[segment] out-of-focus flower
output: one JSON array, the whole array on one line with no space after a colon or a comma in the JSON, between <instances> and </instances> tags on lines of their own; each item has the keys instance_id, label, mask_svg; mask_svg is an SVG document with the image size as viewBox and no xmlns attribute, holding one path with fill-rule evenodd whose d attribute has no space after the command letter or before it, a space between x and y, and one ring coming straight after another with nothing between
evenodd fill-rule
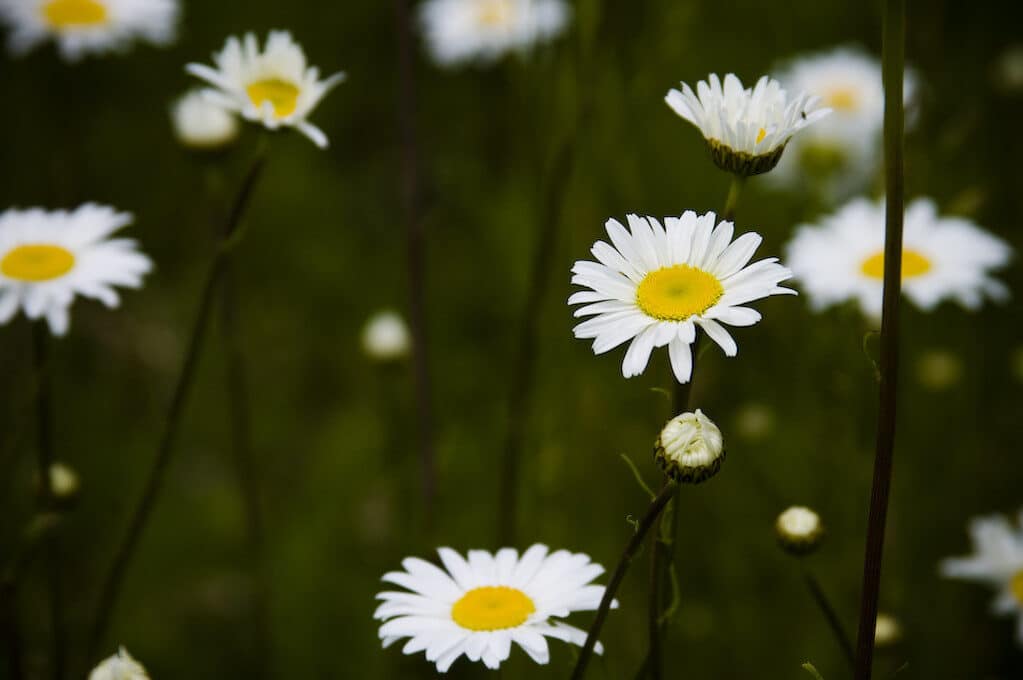
<instances>
[{"instance_id":1,"label":"out-of-focus flower","mask_svg":"<svg viewBox=\"0 0 1023 680\"><path fill-rule=\"evenodd\" d=\"M143 276L152 268L151 261L138 251L136 241L129 239L107 237L132 222L132 216L109 207L88 203L72 211L46 211L38 208L25 210L12 209L0 214L0 325L9 322L21 307L31 320L46 318L53 335L64 336L69 326L69 309L76 294L97 299L109 307L117 307L120 299L113 286L140 288Z\"/></svg>"},{"instance_id":2,"label":"out-of-focus flower","mask_svg":"<svg viewBox=\"0 0 1023 680\"><path fill-rule=\"evenodd\" d=\"M824 533L823 524L818 514L810 508L802 506L792 506L779 515L775 524L775 531L779 544L785 551L795 555L804 555L813 551L817 548Z\"/></svg>"},{"instance_id":3,"label":"out-of-focus flower","mask_svg":"<svg viewBox=\"0 0 1023 680\"><path fill-rule=\"evenodd\" d=\"M63 503L72 503L77 497L80 486L79 478L75 470L65 463L55 462L49 467L49 476L50 492L57 501Z\"/></svg>"},{"instance_id":4,"label":"out-of-focus flower","mask_svg":"<svg viewBox=\"0 0 1023 680\"><path fill-rule=\"evenodd\" d=\"M978 308L986 296L1000 301L1008 296L1006 286L989 276L990 270L1004 266L1010 260L1011 250L1005 242L987 233L968 220L956 217L939 217L933 200L921 198L911 202L905 212L902 275L903 292L921 309L931 311L944 299L954 300L970 310ZM865 314L876 318L881 315L883 282L885 214L884 202L855 199L815 225L801 225L787 247L787 262L816 310L851 300L857 301Z\"/></svg>"},{"instance_id":5,"label":"out-of-focus flower","mask_svg":"<svg viewBox=\"0 0 1023 680\"><path fill-rule=\"evenodd\" d=\"M892 615L883 612L879 612L876 617L875 634L875 643L877 647L888 647L896 644L900 642L902 638L902 627L897 618Z\"/></svg>"},{"instance_id":6,"label":"out-of-focus flower","mask_svg":"<svg viewBox=\"0 0 1023 680\"><path fill-rule=\"evenodd\" d=\"M215 150L228 145L235 141L239 133L239 123L233 112L212 101L199 91L192 91L185 94L174 103L171 109L171 118L175 135L179 142L184 146L200 150Z\"/></svg>"},{"instance_id":7,"label":"out-of-focus flower","mask_svg":"<svg viewBox=\"0 0 1023 680\"><path fill-rule=\"evenodd\" d=\"M963 370L962 361L953 353L946 350L933 349L922 353L917 361L916 369L917 379L923 387L933 391L943 391L955 385L962 376Z\"/></svg>"},{"instance_id":8,"label":"out-of-focus flower","mask_svg":"<svg viewBox=\"0 0 1023 680\"><path fill-rule=\"evenodd\" d=\"M373 315L367 322L362 333L362 348L369 357L378 361L392 361L405 358L409 353L411 346L411 339L408 327L403 317L393 310L383 310Z\"/></svg>"},{"instance_id":9,"label":"out-of-focus flower","mask_svg":"<svg viewBox=\"0 0 1023 680\"><path fill-rule=\"evenodd\" d=\"M150 680L147 672L141 664L131 657L122 646L118 653L108 658L98 665L89 675L89 680Z\"/></svg>"},{"instance_id":10,"label":"out-of-focus flower","mask_svg":"<svg viewBox=\"0 0 1023 680\"><path fill-rule=\"evenodd\" d=\"M593 350L598 355L631 340L621 367L626 379L643 373L653 348L667 346L674 375L681 384L690 381L692 369L691 347L698 326L730 356L736 356L737 344L722 324L747 327L760 321L762 315L745 304L771 295L795 293L777 285L792 275L772 257L747 265L763 238L751 231L732 241L734 224L725 220L719 223L713 211L701 216L689 210L679 218L667 217L663 228L656 218L628 215L631 232L612 218L605 225L613 245L598 240L591 251L599 262L576 261L571 283L588 288L569 297L569 305L584 304L573 315L594 317L574 327L575 338L594 339Z\"/></svg>"},{"instance_id":11,"label":"out-of-focus flower","mask_svg":"<svg viewBox=\"0 0 1023 680\"><path fill-rule=\"evenodd\" d=\"M427 660L436 664L437 670L443 674L463 654L472 662L482 661L487 668L496 669L509 657L512 642L516 643L538 664L549 663L548 637L582 646L586 632L557 620L573 612L597 609L606 589L590 583L605 570L586 555L561 550L548 554L547 546L535 544L519 556L516 550L504 547L495 554L480 550L470 550L467 559L448 547L437 550L445 570L421 559L410 557L401 562L405 571L386 573L382 579L413 592L382 592L376 597L383 601L373 616L384 622L378 632L385 648L403 638L410 638L402 650L406 655L425 651Z\"/></svg>"},{"instance_id":12,"label":"out-of-focus flower","mask_svg":"<svg viewBox=\"0 0 1023 680\"><path fill-rule=\"evenodd\" d=\"M767 76L761 77L753 88L746 89L734 74L728 73L722 82L716 74L711 74L707 81L698 81L695 94L688 84L682 83L682 90L671 89L664 100L680 116L698 128L708 143L713 160L719 168L740 176L750 176L768 172L777 165L788 142L797 132L828 115L830 109L822 108L818 97L803 93L790 98L779 82Z\"/></svg>"},{"instance_id":13,"label":"out-of-focus flower","mask_svg":"<svg viewBox=\"0 0 1023 680\"><path fill-rule=\"evenodd\" d=\"M1011 94L1023 92L1023 44L1016 44L1008 47L996 60L993 74L995 86L1004 93Z\"/></svg>"},{"instance_id":14,"label":"out-of-focus flower","mask_svg":"<svg viewBox=\"0 0 1023 680\"><path fill-rule=\"evenodd\" d=\"M8 46L14 54L23 54L50 38L54 40L63 58L69 61L76 61L87 55L124 50L137 38L159 45L166 45L174 41L179 10L178 0L0 0L0 19L10 27Z\"/></svg>"},{"instance_id":15,"label":"out-of-focus flower","mask_svg":"<svg viewBox=\"0 0 1023 680\"><path fill-rule=\"evenodd\" d=\"M655 460L666 474L677 482L698 484L710 478L718 472L725 457L725 450L721 430L699 409L692 413L683 413L671 419L663 428L655 444Z\"/></svg>"},{"instance_id":16,"label":"out-of-focus flower","mask_svg":"<svg viewBox=\"0 0 1023 680\"><path fill-rule=\"evenodd\" d=\"M443 66L452 66L468 62L493 62L511 51L531 49L534 45L553 39L565 29L571 16L571 7L563 0L429 0L420 6L419 17L430 54L437 63Z\"/></svg>"},{"instance_id":17,"label":"out-of-focus flower","mask_svg":"<svg viewBox=\"0 0 1023 680\"><path fill-rule=\"evenodd\" d=\"M735 416L735 431L738 436L749 441L759 441L768 436L774 430L775 418L774 413L768 405L760 403L753 402L742 405Z\"/></svg>"},{"instance_id":18,"label":"out-of-focus flower","mask_svg":"<svg viewBox=\"0 0 1023 680\"><path fill-rule=\"evenodd\" d=\"M994 589L997 594L993 606L994 613L1001 615L1018 615L1017 639L1023 646L1023 511L1021 511L1015 526L1005 516L997 515L973 518L969 525L974 554L966 557L944 559L939 566L942 576L979 582Z\"/></svg>"},{"instance_id":19,"label":"out-of-focus flower","mask_svg":"<svg viewBox=\"0 0 1023 680\"><path fill-rule=\"evenodd\" d=\"M212 57L216 68L193 62L186 67L188 72L214 86L203 91L208 99L226 109L239 112L242 117L274 130L284 127L294 127L321 148L328 147L328 139L320 129L308 121L308 117L325 95L346 77L340 72L320 81L318 68L308 66L303 50L287 31L272 31L262 51L255 35L250 32L241 39L231 36L221 51Z\"/></svg>"}]
</instances>

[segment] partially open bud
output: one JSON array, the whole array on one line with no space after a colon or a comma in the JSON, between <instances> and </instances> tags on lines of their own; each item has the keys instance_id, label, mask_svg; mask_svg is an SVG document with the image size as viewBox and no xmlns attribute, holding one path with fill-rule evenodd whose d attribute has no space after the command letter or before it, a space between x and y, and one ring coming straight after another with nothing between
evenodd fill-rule
<instances>
[{"instance_id":1,"label":"partially open bud","mask_svg":"<svg viewBox=\"0 0 1023 680\"><path fill-rule=\"evenodd\" d=\"M777 536L780 546L787 552L794 555L804 555L816 550L824 533L824 527L818 514L809 508L800 506L792 506L778 516L775 526Z\"/></svg>"},{"instance_id":2,"label":"partially open bud","mask_svg":"<svg viewBox=\"0 0 1023 680\"><path fill-rule=\"evenodd\" d=\"M384 362L400 360L407 356L411 347L411 339L408 327L404 319L396 311L384 310L373 315L367 322L363 330L362 339L363 349L370 358Z\"/></svg>"},{"instance_id":3,"label":"partially open bud","mask_svg":"<svg viewBox=\"0 0 1023 680\"><path fill-rule=\"evenodd\" d=\"M98 665L89 675L89 680L149 680L149 676L143 666L133 659L122 646L118 653L108 658Z\"/></svg>"},{"instance_id":4,"label":"partially open bud","mask_svg":"<svg viewBox=\"0 0 1023 680\"><path fill-rule=\"evenodd\" d=\"M891 646L896 644L901 641L902 635L902 629L898 620L894 616L880 611L877 615L875 629L875 644L879 647Z\"/></svg>"},{"instance_id":5,"label":"partially open bud","mask_svg":"<svg viewBox=\"0 0 1023 680\"><path fill-rule=\"evenodd\" d=\"M670 420L663 428L655 445L655 459L665 473L678 482L698 484L708 479L717 473L725 457L722 434L718 427L698 408L694 413L683 413Z\"/></svg>"}]
</instances>

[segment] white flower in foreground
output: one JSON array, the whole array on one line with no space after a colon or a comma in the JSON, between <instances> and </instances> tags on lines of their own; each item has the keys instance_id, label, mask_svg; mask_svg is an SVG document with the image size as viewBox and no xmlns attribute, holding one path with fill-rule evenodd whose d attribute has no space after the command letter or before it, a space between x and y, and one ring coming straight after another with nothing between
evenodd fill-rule
<instances>
[{"instance_id":1,"label":"white flower in foreground","mask_svg":"<svg viewBox=\"0 0 1023 680\"><path fill-rule=\"evenodd\" d=\"M777 285L792 275L772 257L747 265L763 238L751 231L733 240L733 222L717 222L713 211L700 216L689 210L679 218L667 217L663 228L656 218L628 215L631 233L614 218L605 224L613 246L598 240L591 251L599 262L576 261L571 282L589 289L572 294L567 303L586 305L576 310L574 316L594 316L574 327L575 338L594 339L593 350L598 355L631 340L621 367L626 379L643 373L653 348L667 346L674 374L679 383L689 382L692 370L691 344L695 341L697 325L731 357L737 354L737 345L723 325L749 326L761 320L761 313L742 305L771 295L796 293Z\"/></svg>"},{"instance_id":2,"label":"white flower in foreground","mask_svg":"<svg viewBox=\"0 0 1023 680\"><path fill-rule=\"evenodd\" d=\"M706 139L714 162L722 169L744 177L769 172L779 161L787 143L800 130L826 116L830 109L821 108L819 98L802 92L791 99L778 81L766 76L761 77L753 88L747 90L734 74L728 73L722 83L717 74L711 74L707 81L698 82L695 94L688 84L682 83L682 90L671 89L664 100L677 114L697 127Z\"/></svg>"},{"instance_id":3,"label":"white flower in foreground","mask_svg":"<svg viewBox=\"0 0 1023 680\"><path fill-rule=\"evenodd\" d=\"M233 112L210 100L201 91L191 91L184 95L174 103L171 109L171 119L176 137L180 143L187 147L203 150L211 150L223 147L234 141L239 133L239 122Z\"/></svg>"},{"instance_id":4,"label":"white flower in foreground","mask_svg":"<svg viewBox=\"0 0 1023 680\"><path fill-rule=\"evenodd\" d=\"M697 408L693 413L683 413L669 420L662 429L655 444L655 459L664 472L677 482L697 484L707 480L718 472L725 457L725 452L722 433L715 423Z\"/></svg>"},{"instance_id":5,"label":"white flower in foreground","mask_svg":"<svg viewBox=\"0 0 1023 680\"><path fill-rule=\"evenodd\" d=\"M562 32L570 19L571 7L563 0L428 0L419 8L419 17L430 54L439 65L449 66L471 61L491 62L514 50L527 50L536 44L552 39Z\"/></svg>"},{"instance_id":6,"label":"white flower in foreground","mask_svg":"<svg viewBox=\"0 0 1023 680\"><path fill-rule=\"evenodd\" d=\"M13 54L24 54L51 37L55 41L61 54L66 60L75 61L86 55L123 50L138 38L161 46L174 41L179 10L178 0L0 0L0 19L11 28L8 43Z\"/></svg>"},{"instance_id":7,"label":"white flower in foreground","mask_svg":"<svg viewBox=\"0 0 1023 680\"><path fill-rule=\"evenodd\" d=\"M411 339L408 327L402 316L393 310L385 310L375 314L367 321L362 334L362 346L367 355L373 359L380 361L390 361L405 358L411 349Z\"/></svg>"},{"instance_id":8,"label":"white flower in foreground","mask_svg":"<svg viewBox=\"0 0 1023 680\"><path fill-rule=\"evenodd\" d=\"M9 210L0 215L0 325L9 322L21 307L32 320L46 318L53 335L65 335L69 325L69 308L76 294L100 300L109 307L116 307L120 302L114 286L140 288L143 276L152 268L151 261L138 251L135 240L107 237L132 222L131 214L117 212L112 208L89 203L71 211L46 211L41 209Z\"/></svg>"},{"instance_id":9,"label":"white flower in foreground","mask_svg":"<svg viewBox=\"0 0 1023 680\"><path fill-rule=\"evenodd\" d=\"M272 130L282 127L293 127L305 135L321 148L327 148L328 139L322 131L306 119L325 95L345 78L345 73L339 72L321 81L318 68L308 66L303 50L286 31L271 31L263 51L259 46L256 36L250 33L241 40L231 36L221 51L212 57L217 68L191 62L185 70L211 84L214 88L204 90L205 96L226 109L238 112L247 120L259 123Z\"/></svg>"},{"instance_id":10,"label":"white flower in foreground","mask_svg":"<svg viewBox=\"0 0 1023 680\"><path fill-rule=\"evenodd\" d=\"M929 312L945 299L955 300L968 309L978 309L985 296L998 300L1006 298L1008 293L1005 286L988 275L990 270L1004 266L1010 260L1011 250L1005 242L987 233L966 219L954 217L939 217L933 201L921 198L911 202L905 212L902 275L903 292L919 307ZM810 298L811 306L816 310L848 300L856 300L866 315L880 317L882 308L885 214L884 202L856 199L814 225L801 225L787 248L786 261Z\"/></svg>"},{"instance_id":11,"label":"white flower in foreground","mask_svg":"<svg viewBox=\"0 0 1023 680\"><path fill-rule=\"evenodd\" d=\"M967 557L944 559L939 568L943 576L979 582L995 589L997 593L992 610L999 615L1017 614L1017 639L1023 646L1023 511L1018 518L1019 524L1013 525L1006 517L999 515L974 518L969 525L974 554Z\"/></svg>"},{"instance_id":12,"label":"white flower in foreground","mask_svg":"<svg viewBox=\"0 0 1023 680\"><path fill-rule=\"evenodd\" d=\"M106 659L90 673L89 680L149 680L149 676L143 666L130 656L122 646L118 653Z\"/></svg>"},{"instance_id":13,"label":"white flower in foreground","mask_svg":"<svg viewBox=\"0 0 1023 680\"><path fill-rule=\"evenodd\" d=\"M819 544L824 532L823 524L818 514L810 508L803 506L792 506L780 514L776 520L775 531L779 544L785 551L795 555L805 555L814 550Z\"/></svg>"},{"instance_id":14,"label":"white flower in foreground","mask_svg":"<svg viewBox=\"0 0 1023 680\"><path fill-rule=\"evenodd\" d=\"M401 562L405 571L387 573L382 579L413 592L382 592L376 597L383 601L373 616L384 622L378 631L385 647L403 638L409 638L402 651L407 655L425 651L427 660L436 663L438 671L444 673L463 653L471 662L482 661L487 668L495 669L509 657L512 642L516 643L538 664L548 664L549 653L546 636L581 646L587 637L585 632L555 619L568 616L571 612L597 610L605 587L589 583L605 571L586 555L561 550L548 554L547 546L535 544L519 556L516 550L507 547L494 554L479 550L469 551L467 560L450 548L439 548L438 553L446 571L421 559L410 557Z\"/></svg>"}]
</instances>

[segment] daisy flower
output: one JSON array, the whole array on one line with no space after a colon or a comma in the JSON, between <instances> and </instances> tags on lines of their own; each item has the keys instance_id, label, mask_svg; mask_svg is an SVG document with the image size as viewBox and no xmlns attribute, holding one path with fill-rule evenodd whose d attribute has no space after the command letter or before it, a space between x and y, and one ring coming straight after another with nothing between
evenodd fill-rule
<instances>
[{"instance_id":1,"label":"daisy flower","mask_svg":"<svg viewBox=\"0 0 1023 680\"><path fill-rule=\"evenodd\" d=\"M117 212L112 208L89 203L73 211L9 210L0 215L0 325L9 322L21 307L29 319L46 319L53 335L63 336L69 327L69 308L76 294L97 299L109 307L116 307L120 302L114 286L140 288L143 276L151 270L151 261L138 251L135 240L107 237L133 221L130 214Z\"/></svg>"},{"instance_id":2,"label":"daisy flower","mask_svg":"<svg viewBox=\"0 0 1023 680\"><path fill-rule=\"evenodd\" d=\"M593 316L574 328L576 338L594 339L593 350L598 355L631 340L621 367L626 379L643 373L653 348L667 346L674 375L681 384L689 381L692 369L691 347L699 326L730 356L736 356L737 345L723 325L750 326L762 319L760 313L743 305L771 295L795 293L777 285L792 275L772 257L747 265L763 239L756 233L746 233L733 241L733 222L718 222L713 211L700 216L689 210L679 218L667 217L663 228L656 218L628 215L629 230L612 218L605 225L613 246L603 241L596 242L591 251L599 262L579 261L574 264L572 283L588 288L569 297L569 305L585 304L574 313L576 317Z\"/></svg>"},{"instance_id":3,"label":"daisy flower","mask_svg":"<svg viewBox=\"0 0 1023 680\"><path fill-rule=\"evenodd\" d=\"M791 98L776 80L763 75L752 89L744 88L739 78L730 73L725 76L723 84L716 74L711 74L707 81L698 81L695 94L688 84L682 83L682 90L671 89L664 100L677 114L698 128L707 141L713 160L722 169L744 177L769 172L778 162L788 141L799 131L826 116L831 110L820 107L820 98L803 92Z\"/></svg>"},{"instance_id":4,"label":"daisy flower","mask_svg":"<svg viewBox=\"0 0 1023 680\"><path fill-rule=\"evenodd\" d=\"M563 0L429 0L420 7L419 17L429 51L435 61L442 66L450 66L472 61L492 62L514 50L527 50L535 44L550 40L562 32L567 25L571 14L570 6Z\"/></svg>"},{"instance_id":5,"label":"daisy flower","mask_svg":"<svg viewBox=\"0 0 1023 680\"><path fill-rule=\"evenodd\" d=\"M903 292L920 308L931 311L944 299L955 300L968 309L978 309L985 296L998 300L1007 298L1007 287L988 275L990 270L1003 266L1010 260L1011 250L1005 242L985 232L966 219L954 217L939 217L933 200L921 198L911 202L905 212L902 275ZM816 225L801 225L786 249L787 262L809 296L811 306L816 310L854 299L868 316L880 317L882 309L885 223L884 200L877 202L855 199Z\"/></svg>"},{"instance_id":6,"label":"daisy flower","mask_svg":"<svg viewBox=\"0 0 1023 680\"><path fill-rule=\"evenodd\" d=\"M509 657L512 642L517 643L538 665L549 662L548 637L579 645L585 642L586 632L554 619L568 616L571 612L597 610L605 587L589 583L605 571L586 555L560 550L549 554L547 546L535 544L519 556L516 550L504 547L495 554L479 550L470 550L466 559L450 548L440 548L438 552L444 569L418 558L407 558L401 563L405 570L384 575L383 580L400 586L408 591L382 592L376 598L383 601L373 616L383 622L378 633L386 647L403 638L409 638L403 649L404 654L423 652L442 674L463 654L472 662L482 661L487 668L496 669Z\"/></svg>"},{"instance_id":7,"label":"daisy flower","mask_svg":"<svg viewBox=\"0 0 1023 680\"><path fill-rule=\"evenodd\" d=\"M144 667L131 657L122 646L118 653L106 659L90 673L89 680L149 680L149 676Z\"/></svg>"},{"instance_id":8,"label":"daisy flower","mask_svg":"<svg viewBox=\"0 0 1023 680\"><path fill-rule=\"evenodd\" d=\"M975 581L993 588L997 593L992 610L999 615L1018 615L1017 639L1023 646L1023 510L1015 526L1006 517L998 515L974 518L969 525L974 554L966 557L944 559L939 566L944 577Z\"/></svg>"},{"instance_id":9,"label":"daisy flower","mask_svg":"<svg viewBox=\"0 0 1023 680\"><path fill-rule=\"evenodd\" d=\"M241 40L231 36L221 51L212 57L217 68L195 63L188 64L185 70L214 86L204 91L208 99L231 111L237 111L247 120L259 123L272 130L282 127L294 127L321 148L327 148L328 139L320 129L306 119L325 95L346 77L342 71L320 81L318 68L308 66L303 50L286 31L271 31L262 51L255 35L250 33Z\"/></svg>"},{"instance_id":10,"label":"daisy flower","mask_svg":"<svg viewBox=\"0 0 1023 680\"><path fill-rule=\"evenodd\" d=\"M212 150L226 146L237 138L239 131L239 123L234 113L211 101L200 91L194 90L184 95L174 103L171 109L171 119L175 136L182 145L199 150Z\"/></svg>"},{"instance_id":11,"label":"daisy flower","mask_svg":"<svg viewBox=\"0 0 1023 680\"><path fill-rule=\"evenodd\" d=\"M8 43L12 54L23 54L50 38L54 40L63 58L69 61L76 61L87 55L123 50L134 40L141 39L157 45L166 45L174 40L179 9L178 0L0 0L0 19L11 28Z\"/></svg>"}]
</instances>

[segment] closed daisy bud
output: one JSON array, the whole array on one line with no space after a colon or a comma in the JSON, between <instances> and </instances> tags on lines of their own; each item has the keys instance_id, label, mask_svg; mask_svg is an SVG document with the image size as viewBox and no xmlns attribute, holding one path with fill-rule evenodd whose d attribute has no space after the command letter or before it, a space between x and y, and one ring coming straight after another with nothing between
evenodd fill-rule
<instances>
[{"instance_id":1,"label":"closed daisy bud","mask_svg":"<svg viewBox=\"0 0 1023 680\"><path fill-rule=\"evenodd\" d=\"M73 468L61 462L54 462L49 469L49 492L56 501L63 504L72 503L77 497L80 486L79 477Z\"/></svg>"},{"instance_id":2,"label":"closed daisy bud","mask_svg":"<svg viewBox=\"0 0 1023 680\"><path fill-rule=\"evenodd\" d=\"M223 107L211 101L199 91L191 91L182 96L171 108L171 117L176 138L184 146L199 150L215 150L228 145L236 139L239 133L239 123L237 117Z\"/></svg>"},{"instance_id":3,"label":"closed daisy bud","mask_svg":"<svg viewBox=\"0 0 1023 680\"><path fill-rule=\"evenodd\" d=\"M678 482L698 484L708 479L717 473L725 457L722 434L718 427L698 408L694 413L684 413L670 420L663 428L655 445L655 459L665 473Z\"/></svg>"},{"instance_id":4,"label":"closed daisy bud","mask_svg":"<svg viewBox=\"0 0 1023 680\"><path fill-rule=\"evenodd\" d=\"M898 620L893 616L882 612L877 614L875 629L875 643L878 647L891 646L896 644L901 641L902 635L902 627Z\"/></svg>"},{"instance_id":5,"label":"closed daisy bud","mask_svg":"<svg viewBox=\"0 0 1023 680\"><path fill-rule=\"evenodd\" d=\"M106 659L90 673L89 680L149 680L148 672L121 647L118 653Z\"/></svg>"},{"instance_id":6,"label":"closed daisy bud","mask_svg":"<svg viewBox=\"0 0 1023 680\"><path fill-rule=\"evenodd\" d=\"M367 321L362 334L362 345L365 352L372 359L384 362L400 360L406 357L410 351L411 341L409 330L405 320L396 312L389 310L384 310L375 314Z\"/></svg>"},{"instance_id":7,"label":"closed daisy bud","mask_svg":"<svg viewBox=\"0 0 1023 680\"><path fill-rule=\"evenodd\" d=\"M819 544L824 532L823 524L818 514L809 508L800 506L792 506L779 515L775 524L776 533L780 546L787 552L794 555L804 555L814 551Z\"/></svg>"}]
</instances>

